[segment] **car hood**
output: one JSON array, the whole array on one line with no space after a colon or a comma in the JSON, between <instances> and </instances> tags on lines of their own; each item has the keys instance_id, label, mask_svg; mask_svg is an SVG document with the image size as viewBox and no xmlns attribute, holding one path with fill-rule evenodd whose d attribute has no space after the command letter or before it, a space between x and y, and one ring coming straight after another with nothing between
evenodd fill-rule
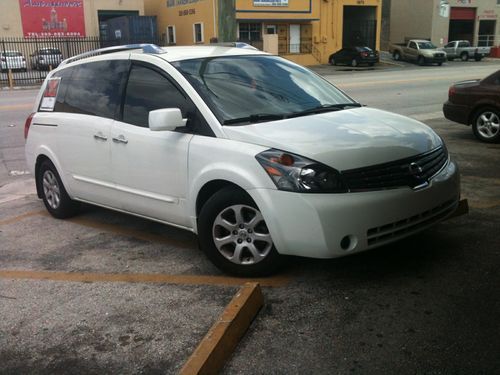
<instances>
[{"instance_id":1,"label":"car hood","mask_svg":"<svg viewBox=\"0 0 500 375\"><path fill-rule=\"evenodd\" d=\"M265 147L274 148L298 154L330 166L339 170L345 170L383 163L412 156L429 151L442 143L438 135L431 129L418 121L402 116L379 110L364 107L263 123L240 126L225 126L224 130L228 138L243 142L261 145Z\"/></svg>"}]
</instances>

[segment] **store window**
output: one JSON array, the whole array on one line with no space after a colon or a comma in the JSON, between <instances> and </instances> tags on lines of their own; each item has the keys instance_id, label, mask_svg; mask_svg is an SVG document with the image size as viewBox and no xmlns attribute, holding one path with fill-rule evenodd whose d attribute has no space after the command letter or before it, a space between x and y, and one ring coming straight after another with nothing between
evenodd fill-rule
<instances>
[{"instance_id":1,"label":"store window","mask_svg":"<svg viewBox=\"0 0 500 375\"><path fill-rule=\"evenodd\" d=\"M263 38L261 38L261 33L262 25L259 23L240 23L239 26L239 40L242 41L259 41Z\"/></svg>"}]
</instances>

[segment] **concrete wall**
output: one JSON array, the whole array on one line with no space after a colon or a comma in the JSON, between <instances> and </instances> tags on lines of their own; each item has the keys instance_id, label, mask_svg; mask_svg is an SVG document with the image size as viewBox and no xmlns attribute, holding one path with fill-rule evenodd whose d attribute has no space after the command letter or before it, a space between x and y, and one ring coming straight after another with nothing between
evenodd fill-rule
<instances>
[{"instance_id":1,"label":"concrete wall","mask_svg":"<svg viewBox=\"0 0 500 375\"><path fill-rule=\"evenodd\" d=\"M405 42L405 38L425 38L427 39L432 37L433 7L434 0L393 0L391 3L390 28L390 43L401 43Z\"/></svg>"}]
</instances>

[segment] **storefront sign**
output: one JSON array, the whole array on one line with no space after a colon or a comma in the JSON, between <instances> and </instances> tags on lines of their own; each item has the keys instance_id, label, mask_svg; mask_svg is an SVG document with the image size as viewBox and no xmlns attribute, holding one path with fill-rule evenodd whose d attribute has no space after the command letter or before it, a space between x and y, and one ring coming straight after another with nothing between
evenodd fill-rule
<instances>
[{"instance_id":1,"label":"storefront sign","mask_svg":"<svg viewBox=\"0 0 500 375\"><path fill-rule=\"evenodd\" d=\"M197 3L204 0L166 0L166 6L169 8L179 6L187 5Z\"/></svg>"},{"instance_id":2,"label":"storefront sign","mask_svg":"<svg viewBox=\"0 0 500 375\"><path fill-rule=\"evenodd\" d=\"M484 20L493 19L497 19L498 17L498 16L494 10L485 10L480 14L479 14L477 18L480 19Z\"/></svg>"},{"instance_id":3,"label":"storefront sign","mask_svg":"<svg viewBox=\"0 0 500 375\"><path fill-rule=\"evenodd\" d=\"M253 5L256 6L288 6L288 0L253 0Z\"/></svg>"},{"instance_id":4,"label":"storefront sign","mask_svg":"<svg viewBox=\"0 0 500 375\"><path fill-rule=\"evenodd\" d=\"M83 0L19 0L23 31L25 37L50 37L48 36L80 37L85 36L85 28Z\"/></svg>"},{"instance_id":5,"label":"storefront sign","mask_svg":"<svg viewBox=\"0 0 500 375\"><path fill-rule=\"evenodd\" d=\"M196 9L192 8L191 9L187 9L181 10L178 11L178 15L181 16L193 15L196 14Z\"/></svg>"}]
</instances>

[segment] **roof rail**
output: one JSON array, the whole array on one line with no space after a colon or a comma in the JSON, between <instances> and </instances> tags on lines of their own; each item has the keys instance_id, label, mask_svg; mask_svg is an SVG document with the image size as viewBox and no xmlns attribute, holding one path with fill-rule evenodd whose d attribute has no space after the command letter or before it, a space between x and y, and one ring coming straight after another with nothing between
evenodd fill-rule
<instances>
[{"instance_id":1,"label":"roof rail","mask_svg":"<svg viewBox=\"0 0 500 375\"><path fill-rule=\"evenodd\" d=\"M109 47L94 50L90 51L77 55L71 57L64 60L60 63L60 66L89 57L130 50L137 49L142 49L144 53L153 54L157 54L165 52L161 48L155 44L128 44L130 45L125 45Z\"/></svg>"},{"instance_id":2,"label":"roof rail","mask_svg":"<svg viewBox=\"0 0 500 375\"><path fill-rule=\"evenodd\" d=\"M248 49L257 50L259 49L247 43L243 42L216 42L214 43L210 43L210 46L219 46L230 47Z\"/></svg>"}]
</instances>

